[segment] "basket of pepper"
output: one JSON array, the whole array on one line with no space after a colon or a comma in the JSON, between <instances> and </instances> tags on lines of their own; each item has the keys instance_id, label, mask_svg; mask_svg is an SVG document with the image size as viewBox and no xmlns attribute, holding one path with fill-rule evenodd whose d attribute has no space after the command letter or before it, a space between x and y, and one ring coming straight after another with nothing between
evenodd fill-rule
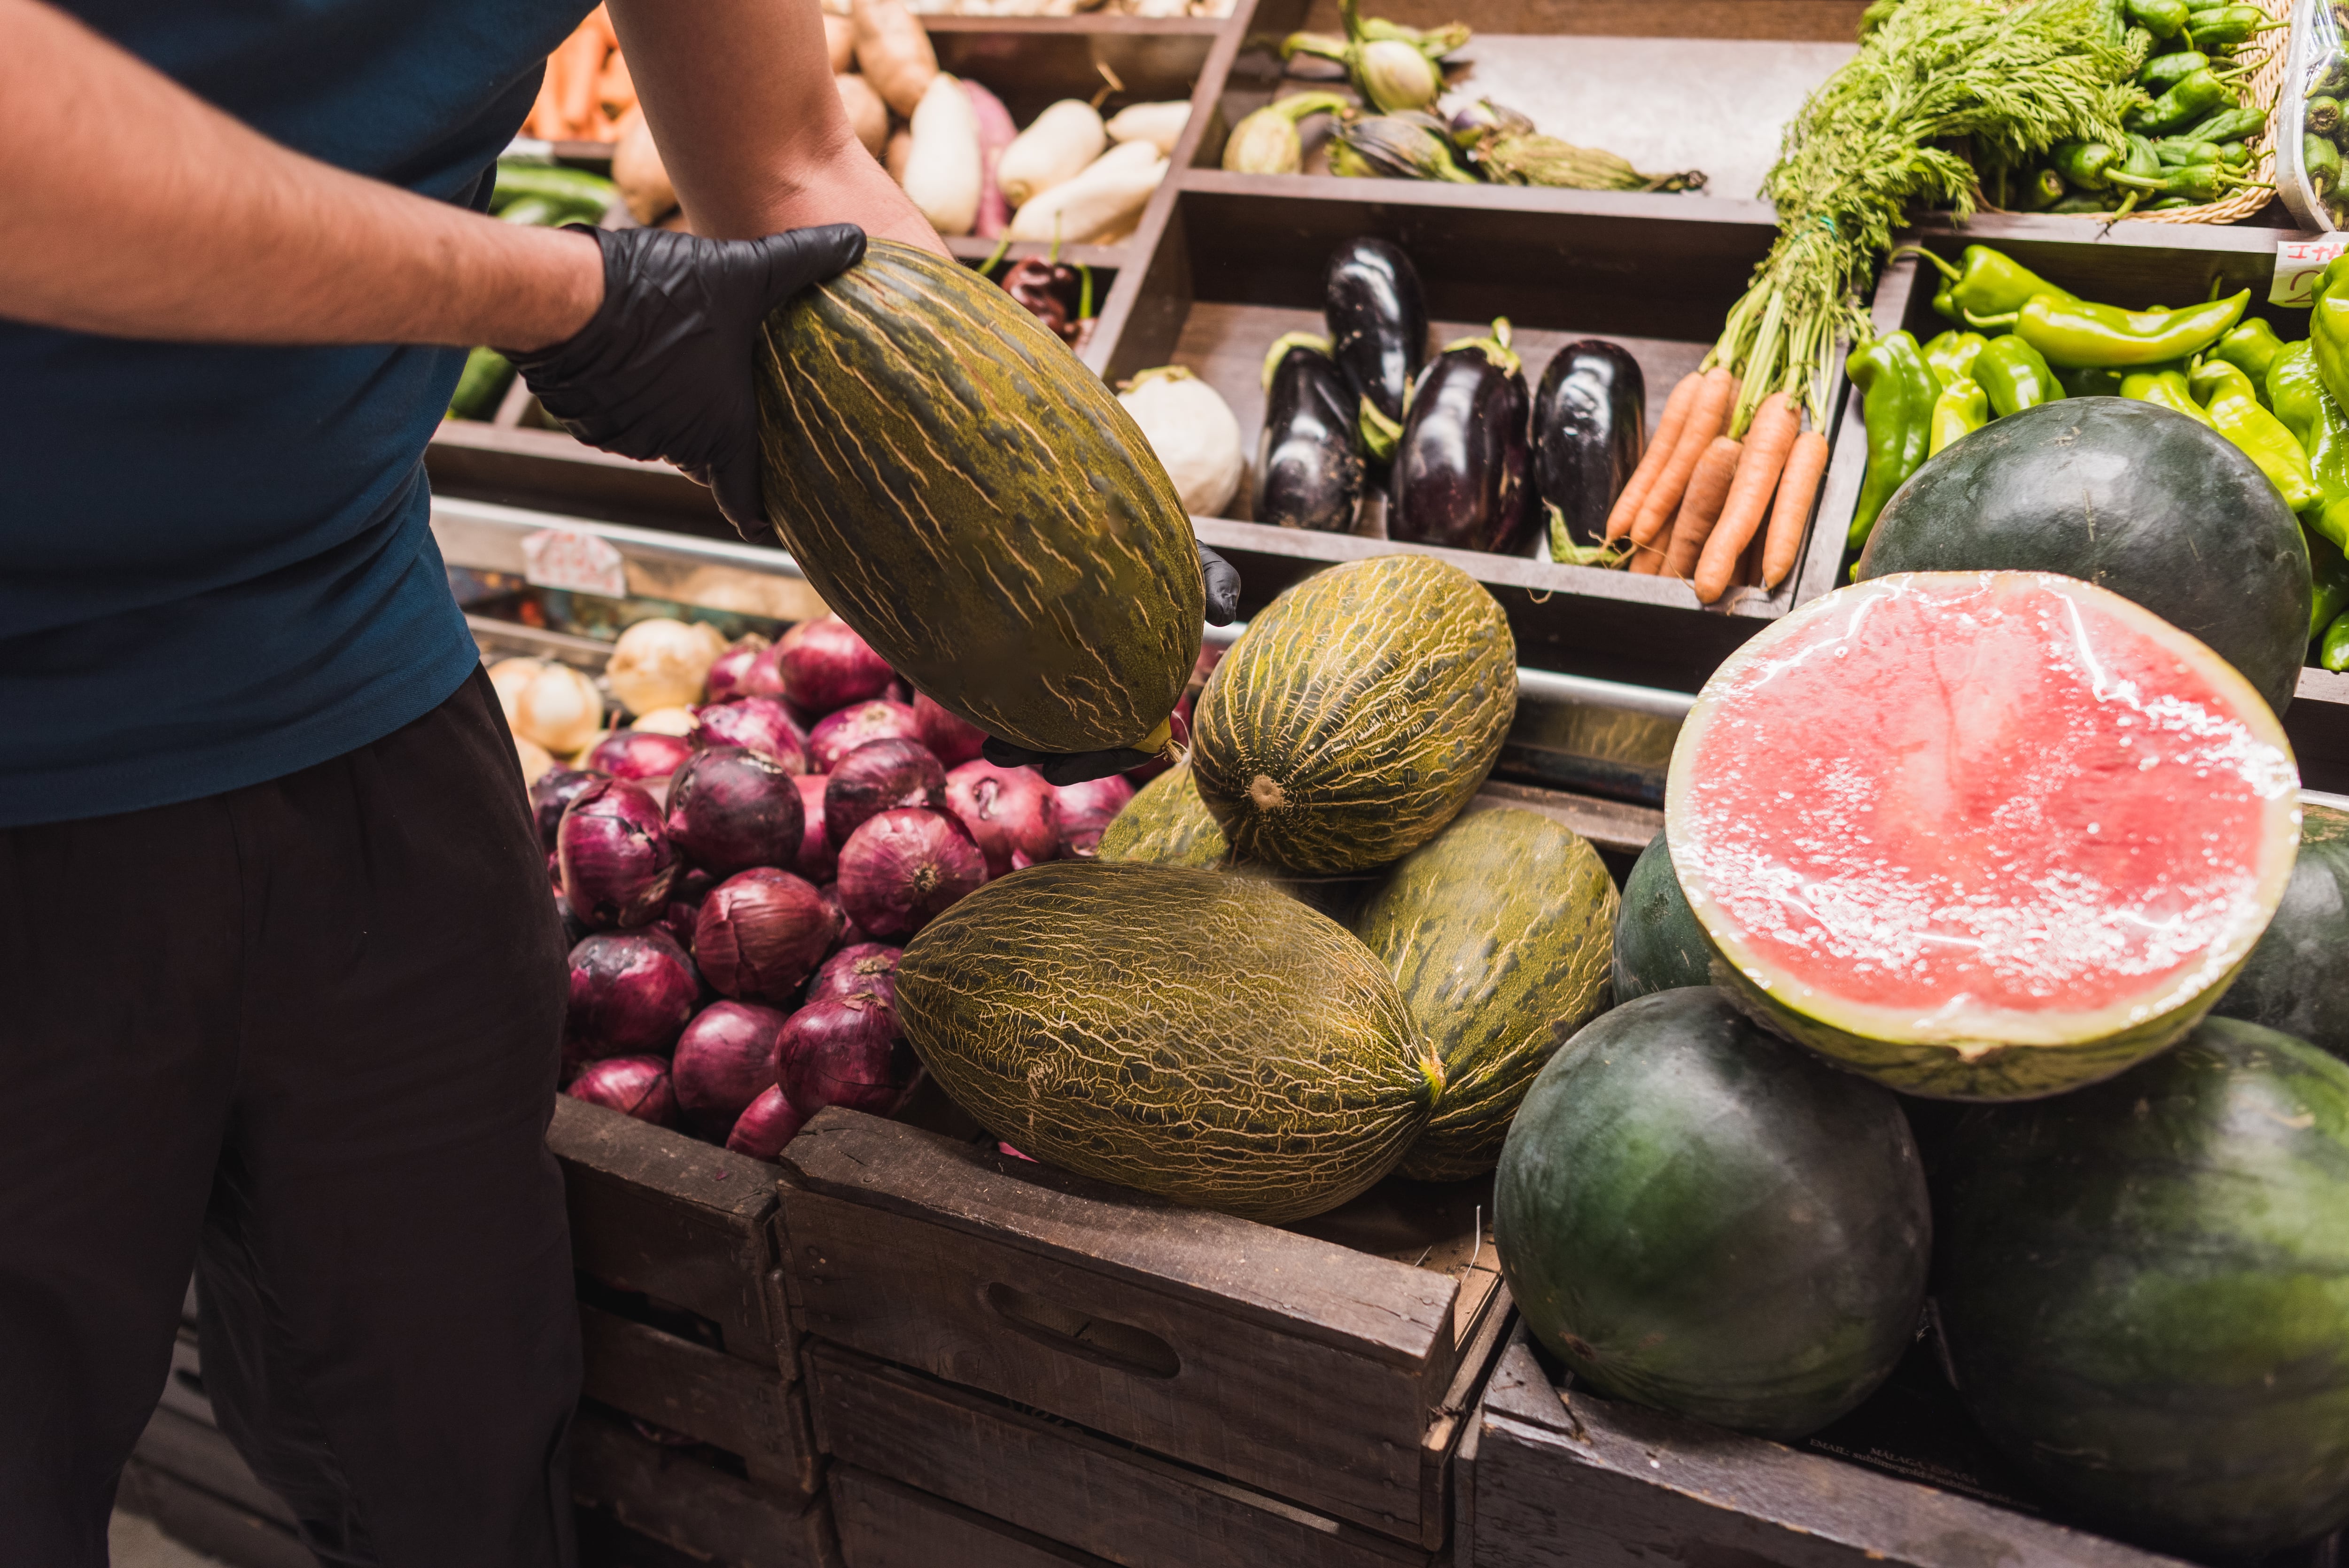
<instances>
[{"instance_id":1,"label":"basket of pepper","mask_svg":"<svg viewBox=\"0 0 2349 1568\"><path fill-rule=\"evenodd\" d=\"M2193 0L2121 0L2127 21L2152 36L2151 48L2137 81L2150 99L2124 116L2127 134L2121 146L2096 141L2060 143L2034 168L1993 167L1982 171L1985 210L2104 214L2168 222L2217 223L2238 222L2261 210L2275 193L2277 155L2269 127L2291 54L2279 36L2290 29L2292 0L2199 5Z\"/></svg>"}]
</instances>

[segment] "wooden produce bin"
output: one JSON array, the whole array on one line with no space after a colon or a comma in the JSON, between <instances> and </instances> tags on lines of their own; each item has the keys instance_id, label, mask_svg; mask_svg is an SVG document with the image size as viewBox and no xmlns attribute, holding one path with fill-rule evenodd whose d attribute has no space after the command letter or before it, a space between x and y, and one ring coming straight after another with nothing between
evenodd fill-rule
<instances>
[{"instance_id":1,"label":"wooden produce bin","mask_svg":"<svg viewBox=\"0 0 2349 1568\"><path fill-rule=\"evenodd\" d=\"M805 1337L817 1436L845 1482L840 1543L849 1568L912 1562L922 1535L907 1522L923 1511L989 1545L977 1563L1102 1560L1133 1568L1430 1564L1447 1536L1450 1458L1507 1318L1484 1189L1390 1182L1333 1213L1286 1229L1179 1206L997 1152L991 1140L957 1140L836 1109L821 1113L783 1152L781 1222L793 1317Z\"/></svg>"},{"instance_id":2,"label":"wooden produce bin","mask_svg":"<svg viewBox=\"0 0 2349 1568\"><path fill-rule=\"evenodd\" d=\"M2225 293L2251 290L2251 315L2267 317L2288 340L2306 336L2311 313L2269 304L2276 246L2294 233L2264 227L2084 222L2078 219L2002 216L1979 218L1964 225L1930 224L1908 237L1953 262L1971 242L1994 247L2052 282L2093 300L2134 308L2207 298L2215 285ZM2334 793L2349 792L2349 676L2305 666L2283 719L2307 789ZM1871 316L1879 334L1907 328L1923 341L1951 325L1930 308L1933 292L1918 274L1922 263L1904 257L1888 266L1878 286ZM1839 513L1822 515L1818 532L1846 533L1865 466L1864 426L1856 398L1850 400L1831 467L1826 495L1842 505Z\"/></svg>"}]
</instances>

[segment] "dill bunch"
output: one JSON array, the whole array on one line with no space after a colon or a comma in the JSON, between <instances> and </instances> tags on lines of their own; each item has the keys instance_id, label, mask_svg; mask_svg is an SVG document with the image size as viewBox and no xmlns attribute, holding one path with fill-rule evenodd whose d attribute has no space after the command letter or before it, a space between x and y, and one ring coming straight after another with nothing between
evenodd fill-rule
<instances>
[{"instance_id":1,"label":"dill bunch","mask_svg":"<svg viewBox=\"0 0 2349 1568\"><path fill-rule=\"evenodd\" d=\"M1947 143L1965 138L1982 157L2023 165L2062 140L2121 140L2123 113L2146 98L2134 81L2149 40L2123 24L2120 0L2040 0L2011 8L1996 0L1878 0L1862 23L1860 52L1814 91L1790 126L1763 191L1775 205L1781 232L1706 362L1727 366L1743 378L1730 433L1742 436L1758 402L1782 390L1820 421L1840 339L1868 332L1858 296L1915 201L1948 203L1961 219L1976 210L1973 164Z\"/></svg>"}]
</instances>

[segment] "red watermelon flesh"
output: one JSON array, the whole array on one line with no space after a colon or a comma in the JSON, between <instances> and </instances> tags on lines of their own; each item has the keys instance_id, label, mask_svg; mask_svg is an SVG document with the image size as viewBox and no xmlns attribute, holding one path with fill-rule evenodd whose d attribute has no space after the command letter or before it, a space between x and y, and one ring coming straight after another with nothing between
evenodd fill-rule
<instances>
[{"instance_id":1,"label":"red watermelon flesh","mask_svg":"<svg viewBox=\"0 0 2349 1568\"><path fill-rule=\"evenodd\" d=\"M1667 793L1669 850L1692 908L1724 963L1715 971L1762 1020L1896 1088L1957 1098L2023 1098L2106 1077L2175 1040L2214 1002L2275 911L2297 850L2297 775L2281 727L2251 686L2199 642L2116 594L2053 573L1899 574L1842 590L1790 616L1742 649L1710 681L1678 739Z\"/></svg>"}]
</instances>

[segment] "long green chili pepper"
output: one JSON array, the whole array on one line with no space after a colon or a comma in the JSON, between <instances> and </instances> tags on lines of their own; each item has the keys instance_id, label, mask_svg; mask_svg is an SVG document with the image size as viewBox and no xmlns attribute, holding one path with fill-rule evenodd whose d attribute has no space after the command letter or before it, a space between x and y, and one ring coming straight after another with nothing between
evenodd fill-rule
<instances>
[{"instance_id":1,"label":"long green chili pepper","mask_svg":"<svg viewBox=\"0 0 2349 1568\"><path fill-rule=\"evenodd\" d=\"M1978 319L2012 315L2035 294L2064 299L2075 297L2034 273L1995 249L1979 244L1965 247L1956 266L1923 246L1903 246L1889 253L1887 260L1913 255L1935 267L1945 280L1952 305L1973 325L1982 325Z\"/></svg>"},{"instance_id":2,"label":"long green chili pepper","mask_svg":"<svg viewBox=\"0 0 2349 1568\"><path fill-rule=\"evenodd\" d=\"M2344 614L2333 621L2326 629L2321 640L2319 662L2323 668L2336 673L2349 669L2349 614Z\"/></svg>"},{"instance_id":3,"label":"long green chili pepper","mask_svg":"<svg viewBox=\"0 0 2349 1568\"><path fill-rule=\"evenodd\" d=\"M2215 109L2239 106L2231 88L2208 68L2188 75L2148 105L2130 111L2124 119L2124 127L2130 131L2166 133L2192 123Z\"/></svg>"},{"instance_id":4,"label":"long green chili pepper","mask_svg":"<svg viewBox=\"0 0 2349 1568\"><path fill-rule=\"evenodd\" d=\"M2349 558L2326 537L2302 529L2311 560L2313 592L2310 634L2315 640L2332 622L2349 611Z\"/></svg>"},{"instance_id":5,"label":"long green chili pepper","mask_svg":"<svg viewBox=\"0 0 2349 1568\"><path fill-rule=\"evenodd\" d=\"M2337 546L2349 542L2349 418L2326 389L2318 363L2314 342L2305 340L2284 346L2269 367L2264 387L2271 407L2309 456L2313 477L2323 493L2323 506L2303 512L2303 521Z\"/></svg>"},{"instance_id":6,"label":"long green chili pepper","mask_svg":"<svg viewBox=\"0 0 2349 1568\"><path fill-rule=\"evenodd\" d=\"M2054 150L2054 166L2069 184L2081 190L2100 191L2117 186L2158 191L2158 180L2143 180L2127 172L2125 164L2127 148L2116 148L2103 142L2069 142Z\"/></svg>"},{"instance_id":7,"label":"long green chili pepper","mask_svg":"<svg viewBox=\"0 0 2349 1568\"><path fill-rule=\"evenodd\" d=\"M2009 333L1990 340L1974 363L1972 376L1984 390L1994 416L2001 418L2065 397L2064 389L2043 356L2022 338Z\"/></svg>"},{"instance_id":8,"label":"long green chili pepper","mask_svg":"<svg viewBox=\"0 0 2349 1568\"><path fill-rule=\"evenodd\" d=\"M2193 397L2185 373L2176 368L2134 372L2124 378L2121 394L2124 397L2149 402L2191 418L2208 428L2216 428L2209 416Z\"/></svg>"},{"instance_id":9,"label":"long green chili pepper","mask_svg":"<svg viewBox=\"0 0 2349 1568\"><path fill-rule=\"evenodd\" d=\"M2222 108L2202 120L2185 128L2180 133L2199 140L2220 143L2249 137L2263 129L2268 119L2266 109L2255 107Z\"/></svg>"},{"instance_id":10,"label":"long green chili pepper","mask_svg":"<svg viewBox=\"0 0 2349 1568\"><path fill-rule=\"evenodd\" d=\"M2068 368L2095 366L2141 367L2181 360L2209 346L2240 320L2251 297L2248 288L2228 298L2173 311L2130 312L2111 306L2036 294L2018 312L2013 329L2056 366Z\"/></svg>"},{"instance_id":11,"label":"long green chili pepper","mask_svg":"<svg viewBox=\"0 0 2349 1568\"><path fill-rule=\"evenodd\" d=\"M2290 24L2271 21L2261 7L2251 5L2234 5L2195 10L2189 13L2185 25L2186 34L2197 48L2208 51L2214 46L2236 46L2261 34L2284 27Z\"/></svg>"},{"instance_id":12,"label":"long green chili pepper","mask_svg":"<svg viewBox=\"0 0 2349 1568\"><path fill-rule=\"evenodd\" d=\"M2339 188L2343 170L2341 154L2334 143L2324 136L2311 133L2303 135L2302 162L2310 185L2321 197Z\"/></svg>"},{"instance_id":13,"label":"long green chili pepper","mask_svg":"<svg viewBox=\"0 0 2349 1568\"><path fill-rule=\"evenodd\" d=\"M1970 377L1961 377L1949 382L1942 389L1930 413L1928 456L1936 456L1951 444L1988 423L1989 417L1985 388Z\"/></svg>"},{"instance_id":14,"label":"long green chili pepper","mask_svg":"<svg viewBox=\"0 0 2349 1568\"><path fill-rule=\"evenodd\" d=\"M2138 76L2138 83L2150 93L2158 96L2178 81L2198 70L2209 68L2212 61L2208 55L2193 50L2181 50L2150 59Z\"/></svg>"},{"instance_id":15,"label":"long green chili pepper","mask_svg":"<svg viewBox=\"0 0 2349 1568\"><path fill-rule=\"evenodd\" d=\"M2310 459L2288 427L2261 404L2251 379L2239 366L2216 357L2207 360L2189 377L2189 386L2212 427L2254 461L2296 513L2323 501L2323 492L2313 477Z\"/></svg>"},{"instance_id":16,"label":"long green chili pepper","mask_svg":"<svg viewBox=\"0 0 2349 1568\"><path fill-rule=\"evenodd\" d=\"M2285 346L2265 318L2253 318L2244 321L2225 334L2210 350L2212 355L2238 366L2251 378L2263 404L2268 402L2264 382L2274 362Z\"/></svg>"},{"instance_id":17,"label":"long green chili pepper","mask_svg":"<svg viewBox=\"0 0 2349 1568\"><path fill-rule=\"evenodd\" d=\"M2092 366L2059 370L2056 377L2069 397L2120 397L2124 377L2110 367Z\"/></svg>"},{"instance_id":18,"label":"long green chili pepper","mask_svg":"<svg viewBox=\"0 0 2349 1568\"><path fill-rule=\"evenodd\" d=\"M2186 26L2190 9L2185 0L2123 0L2123 11L2131 25L2144 28L2157 39L2166 40L2178 36Z\"/></svg>"},{"instance_id":19,"label":"long green chili pepper","mask_svg":"<svg viewBox=\"0 0 2349 1568\"><path fill-rule=\"evenodd\" d=\"M1987 340L1980 332L1961 332L1951 329L1923 344L1921 352L1938 387L1945 389L1957 380L1971 378L1974 362L1987 346Z\"/></svg>"},{"instance_id":20,"label":"long green chili pepper","mask_svg":"<svg viewBox=\"0 0 2349 1568\"><path fill-rule=\"evenodd\" d=\"M1932 407L1940 390L1913 335L1899 330L1852 351L1847 361L1847 375L1861 395L1868 442L1868 465L1847 537L1848 547L1856 550L1864 543L1885 504L1928 456Z\"/></svg>"}]
</instances>

